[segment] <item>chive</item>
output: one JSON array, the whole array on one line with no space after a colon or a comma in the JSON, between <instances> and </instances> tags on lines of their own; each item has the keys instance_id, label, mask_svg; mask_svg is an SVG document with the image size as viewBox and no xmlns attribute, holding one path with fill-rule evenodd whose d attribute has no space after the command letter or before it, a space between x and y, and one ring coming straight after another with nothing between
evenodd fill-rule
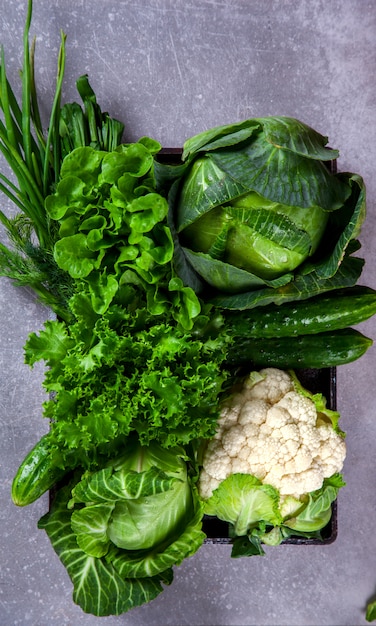
<instances>
[{"instance_id":1,"label":"chive","mask_svg":"<svg viewBox=\"0 0 376 626\"><path fill-rule=\"evenodd\" d=\"M35 79L35 52L36 38L34 37L32 41L32 44L30 52L30 95L31 107L32 115L31 115L34 125L34 127L38 137L43 137L43 130L39 108Z\"/></svg>"},{"instance_id":2,"label":"chive","mask_svg":"<svg viewBox=\"0 0 376 626\"><path fill-rule=\"evenodd\" d=\"M8 86L8 82L6 77L6 73L4 51L3 47L1 47L1 96L2 108L4 115L5 126L8 140L20 154L19 143L16 137L16 130L13 118L10 107L9 99Z\"/></svg>"},{"instance_id":3,"label":"chive","mask_svg":"<svg viewBox=\"0 0 376 626\"><path fill-rule=\"evenodd\" d=\"M50 153L49 152L49 148L52 142L54 148L53 155L53 162L55 174L55 182L57 182L60 170L60 152L59 129L59 118L61 95L65 66L65 45L66 35L61 31L61 44L59 52L57 78L55 94L52 106L48 133L46 145L46 149L44 161L43 180L43 188L44 196L48 195L48 169Z\"/></svg>"},{"instance_id":4,"label":"chive","mask_svg":"<svg viewBox=\"0 0 376 626\"><path fill-rule=\"evenodd\" d=\"M0 183L0 191L6 195L17 207L24 211L24 206L19 198L20 194L19 189L6 177L0 173L0 180L3 180L7 185ZM14 189L12 190L16 193L14 195L10 189Z\"/></svg>"},{"instance_id":5,"label":"chive","mask_svg":"<svg viewBox=\"0 0 376 626\"><path fill-rule=\"evenodd\" d=\"M22 77L22 131L24 147L25 162L29 168L31 165L31 142L30 119L31 114L30 95L30 71L29 38L29 32L31 23L32 9L32 0L29 0L23 40L24 46L24 55Z\"/></svg>"}]
</instances>

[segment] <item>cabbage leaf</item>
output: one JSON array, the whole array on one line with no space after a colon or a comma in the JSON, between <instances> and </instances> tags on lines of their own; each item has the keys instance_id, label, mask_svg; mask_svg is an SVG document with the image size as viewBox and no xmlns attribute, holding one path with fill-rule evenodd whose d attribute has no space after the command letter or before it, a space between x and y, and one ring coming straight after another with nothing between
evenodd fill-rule
<instances>
[{"instance_id":1,"label":"cabbage leaf","mask_svg":"<svg viewBox=\"0 0 376 626\"><path fill-rule=\"evenodd\" d=\"M74 586L73 599L86 612L98 616L117 615L150 601L163 591L163 586L173 581L173 568L198 550L206 537L202 529L203 505L194 482L194 472L183 448L166 451L155 443L147 448L140 447L136 437L130 437L125 444L122 456L115 457L97 471L82 473L77 469L69 483L58 490L48 513L39 520L38 526L46 531L55 550L66 568ZM122 537L126 540L123 544L117 540Z\"/></svg>"},{"instance_id":2,"label":"cabbage leaf","mask_svg":"<svg viewBox=\"0 0 376 626\"><path fill-rule=\"evenodd\" d=\"M71 493L71 485L67 485L59 491L49 512L39 520L38 527L46 531L55 550L66 568L74 586L73 597L74 602L80 606L84 612L92 614L96 616L119 615L139 605L150 602L163 591L163 584L170 584L173 578L172 569L166 569L163 573L153 577L135 578L123 577L109 560L103 558L99 558L88 555L77 543L76 535L71 525L72 512L67 507Z\"/></svg>"}]
</instances>

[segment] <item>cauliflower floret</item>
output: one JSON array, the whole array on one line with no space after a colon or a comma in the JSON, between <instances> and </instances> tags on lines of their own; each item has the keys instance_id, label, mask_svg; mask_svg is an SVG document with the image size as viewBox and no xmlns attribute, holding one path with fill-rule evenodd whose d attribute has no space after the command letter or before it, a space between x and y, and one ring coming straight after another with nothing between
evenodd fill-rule
<instances>
[{"instance_id":1,"label":"cauliflower floret","mask_svg":"<svg viewBox=\"0 0 376 626\"><path fill-rule=\"evenodd\" d=\"M223 449L227 453L229 457L236 457L244 446L244 426L236 424L232 428L228 429L223 433L222 442Z\"/></svg>"},{"instance_id":2,"label":"cauliflower floret","mask_svg":"<svg viewBox=\"0 0 376 626\"><path fill-rule=\"evenodd\" d=\"M338 471L338 467L343 466L346 455L346 445L344 440L341 436L340 438L330 427L326 426L320 426L318 429L322 435L322 444L320 450L320 456L323 474L326 478Z\"/></svg>"},{"instance_id":3,"label":"cauliflower floret","mask_svg":"<svg viewBox=\"0 0 376 626\"><path fill-rule=\"evenodd\" d=\"M341 472L346 454L346 447L343 437L335 431L330 420L326 422L318 418L318 412L314 400L295 389L293 380L288 373L274 368L267 368L258 373L254 373L224 402L216 437L209 442L203 460L203 469L199 483L200 494L204 497L210 497L209 476L213 479L212 490L223 480L233 473L248 473L278 489L281 495L298 498L321 487L325 478Z\"/></svg>"},{"instance_id":4,"label":"cauliflower floret","mask_svg":"<svg viewBox=\"0 0 376 626\"><path fill-rule=\"evenodd\" d=\"M306 397L295 391L289 391L275 404L286 409L295 421L306 422L315 426L317 418L317 411L314 403L311 399Z\"/></svg>"},{"instance_id":5,"label":"cauliflower floret","mask_svg":"<svg viewBox=\"0 0 376 626\"><path fill-rule=\"evenodd\" d=\"M299 429L294 424L290 424L285 426L281 429L281 433L283 438L283 442L280 447L280 457L286 462L291 459L294 458L298 451L300 446L299 433Z\"/></svg>"},{"instance_id":6,"label":"cauliflower floret","mask_svg":"<svg viewBox=\"0 0 376 626\"><path fill-rule=\"evenodd\" d=\"M285 475L281 481L279 489L281 495L290 495L298 498L302 495L316 490L321 488L323 481L323 477L321 469L315 466L313 466L297 474Z\"/></svg>"},{"instance_id":7,"label":"cauliflower floret","mask_svg":"<svg viewBox=\"0 0 376 626\"><path fill-rule=\"evenodd\" d=\"M242 428L242 433L243 437L246 437L246 439L251 439L249 440L254 441L254 439L258 437L259 431L259 427L255 424L251 423L247 423L243 425L239 425L240 428Z\"/></svg>"},{"instance_id":8,"label":"cauliflower floret","mask_svg":"<svg viewBox=\"0 0 376 626\"><path fill-rule=\"evenodd\" d=\"M234 425L238 422L239 415L240 413L240 409L239 405L233 404L235 405L229 405L224 407L221 411L220 417L218 421L218 428L217 435L223 433L227 429Z\"/></svg>"},{"instance_id":9,"label":"cauliflower floret","mask_svg":"<svg viewBox=\"0 0 376 626\"><path fill-rule=\"evenodd\" d=\"M268 412L265 423L273 430L279 430L286 425L292 423L292 417L289 411L278 404L271 406Z\"/></svg>"},{"instance_id":10,"label":"cauliflower floret","mask_svg":"<svg viewBox=\"0 0 376 626\"><path fill-rule=\"evenodd\" d=\"M214 490L218 487L221 482L221 480L215 478L209 473L204 469L200 472L200 491L201 497L205 499L209 498Z\"/></svg>"},{"instance_id":11,"label":"cauliflower floret","mask_svg":"<svg viewBox=\"0 0 376 626\"><path fill-rule=\"evenodd\" d=\"M239 458L234 458L232 464L232 469L231 473L245 473L244 471L245 463L243 458L242 460L239 456Z\"/></svg>"},{"instance_id":12,"label":"cauliflower floret","mask_svg":"<svg viewBox=\"0 0 376 626\"><path fill-rule=\"evenodd\" d=\"M285 462L284 467L286 474L300 474L306 470L311 466L313 458L311 453L306 445L302 445L298 450L294 458L289 461Z\"/></svg>"},{"instance_id":13,"label":"cauliflower floret","mask_svg":"<svg viewBox=\"0 0 376 626\"><path fill-rule=\"evenodd\" d=\"M255 377L251 375L245 382L244 387L245 392L249 398L260 399L268 402L274 404L284 396L288 391L293 390L293 383L291 378L287 372L274 368L264 368L259 373L262 378L254 382Z\"/></svg>"},{"instance_id":14,"label":"cauliflower floret","mask_svg":"<svg viewBox=\"0 0 376 626\"><path fill-rule=\"evenodd\" d=\"M307 442L311 451L320 454L320 449L322 448L323 440L321 434L319 430L315 424L308 424L303 422L298 424L300 435L299 439L302 441Z\"/></svg>"},{"instance_id":15,"label":"cauliflower floret","mask_svg":"<svg viewBox=\"0 0 376 626\"><path fill-rule=\"evenodd\" d=\"M260 399L252 399L246 401L242 407L238 419L238 424L245 424L251 422L256 425L260 425L266 421L267 413L270 408L270 404L264 400Z\"/></svg>"},{"instance_id":16,"label":"cauliflower floret","mask_svg":"<svg viewBox=\"0 0 376 626\"><path fill-rule=\"evenodd\" d=\"M273 431L273 430L272 426L268 423L264 422L265 423L260 424L259 431L260 429L260 434L264 437L269 437Z\"/></svg>"},{"instance_id":17,"label":"cauliflower floret","mask_svg":"<svg viewBox=\"0 0 376 626\"><path fill-rule=\"evenodd\" d=\"M239 454L238 459L244 459L245 463L243 466L243 473L244 471L244 467L248 467L248 473L255 474L257 468L258 475L260 472L266 473L265 462L265 456L268 439L264 438L260 435L258 438L254 438L248 445L245 445ZM274 454L276 450L275 444L272 452L269 447L269 454Z\"/></svg>"},{"instance_id":18,"label":"cauliflower floret","mask_svg":"<svg viewBox=\"0 0 376 626\"><path fill-rule=\"evenodd\" d=\"M301 432L298 424L294 423L288 423L281 427L280 431L283 438L286 444L290 446L292 445L297 451L297 448L300 444L301 436Z\"/></svg>"},{"instance_id":19,"label":"cauliflower floret","mask_svg":"<svg viewBox=\"0 0 376 626\"><path fill-rule=\"evenodd\" d=\"M263 463L262 463L266 471L270 471L268 470L279 462L279 452L280 446L278 440L271 438L264 438L262 442Z\"/></svg>"},{"instance_id":20,"label":"cauliflower floret","mask_svg":"<svg viewBox=\"0 0 376 626\"><path fill-rule=\"evenodd\" d=\"M212 439L209 443L205 457L204 468L208 474L209 474L214 478L220 481L225 479L232 471L231 464L231 457L226 454L220 441Z\"/></svg>"},{"instance_id":21,"label":"cauliflower floret","mask_svg":"<svg viewBox=\"0 0 376 626\"><path fill-rule=\"evenodd\" d=\"M285 475L285 470L283 465L277 464L272 466L263 479L264 483L272 485L281 491L281 487L283 483Z\"/></svg>"}]
</instances>

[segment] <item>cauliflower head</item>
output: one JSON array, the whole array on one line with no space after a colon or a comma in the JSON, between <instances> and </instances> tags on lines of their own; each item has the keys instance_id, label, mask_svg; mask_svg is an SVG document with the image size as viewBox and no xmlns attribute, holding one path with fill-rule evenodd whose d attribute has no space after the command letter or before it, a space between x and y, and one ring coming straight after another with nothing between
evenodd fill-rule
<instances>
[{"instance_id":1,"label":"cauliflower head","mask_svg":"<svg viewBox=\"0 0 376 626\"><path fill-rule=\"evenodd\" d=\"M253 372L237 386L223 402L216 435L209 441L204 454L199 484L200 495L205 499L209 498L222 481L232 474L238 473L251 474L261 481L278 489L282 497L292 496L297 498L321 488L325 479L342 470L346 454L346 447L343 434L336 426L340 415L326 408L322 394L314 395L302 388L294 374L274 368L265 368L258 372Z\"/></svg>"}]
</instances>

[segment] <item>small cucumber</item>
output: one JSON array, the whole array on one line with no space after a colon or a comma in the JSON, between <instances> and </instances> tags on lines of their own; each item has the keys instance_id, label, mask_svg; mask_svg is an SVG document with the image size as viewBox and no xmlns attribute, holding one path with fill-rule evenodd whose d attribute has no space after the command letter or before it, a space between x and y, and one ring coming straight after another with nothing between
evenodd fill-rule
<instances>
[{"instance_id":1,"label":"small cucumber","mask_svg":"<svg viewBox=\"0 0 376 626\"><path fill-rule=\"evenodd\" d=\"M223 313L224 326L231 336L238 337L271 338L276 337L289 337L331 331L355 325L367 319L376 314L376 291L368 287L356 286L322 294L308 299L277 305L272 304L244 311Z\"/></svg>"},{"instance_id":2,"label":"small cucumber","mask_svg":"<svg viewBox=\"0 0 376 626\"><path fill-rule=\"evenodd\" d=\"M327 332L293 337L285 337L269 339L240 338L234 341L228 350L227 365L234 367L248 364L254 367L275 367L283 369L290 369L305 368L318 369L336 366L352 362L361 357L373 343L372 339L366 337L357 330L350 328Z\"/></svg>"},{"instance_id":3,"label":"small cucumber","mask_svg":"<svg viewBox=\"0 0 376 626\"><path fill-rule=\"evenodd\" d=\"M18 506L25 506L30 504L36 500L60 480L67 472L67 471L52 465L51 460L49 440L48 434L45 434L25 457L17 471L12 483L11 496L14 503Z\"/></svg>"}]
</instances>

